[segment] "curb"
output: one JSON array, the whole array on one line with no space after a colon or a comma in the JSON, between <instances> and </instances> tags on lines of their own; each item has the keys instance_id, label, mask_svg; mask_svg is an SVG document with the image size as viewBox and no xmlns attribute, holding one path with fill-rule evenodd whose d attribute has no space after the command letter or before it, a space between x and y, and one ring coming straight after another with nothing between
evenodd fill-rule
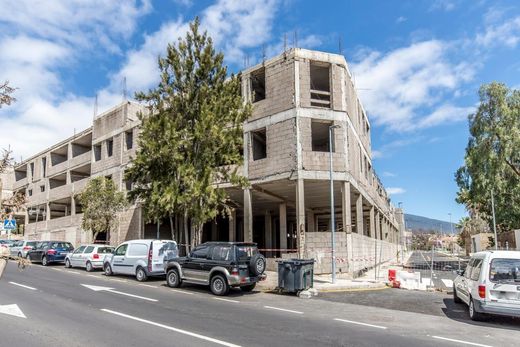
<instances>
[{"instance_id":1,"label":"curb","mask_svg":"<svg viewBox=\"0 0 520 347\"><path fill-rule=\"evenodd\" d=\"M383 290L391 288L387 286L380 286L378 287L372 287L358 288L360 287L352 288L347 288L329 289L321 290L323 289L318 289L318 293L326 293L343 292L347 292L368 291L376 291Z\"/></svg>"}]
</instances>

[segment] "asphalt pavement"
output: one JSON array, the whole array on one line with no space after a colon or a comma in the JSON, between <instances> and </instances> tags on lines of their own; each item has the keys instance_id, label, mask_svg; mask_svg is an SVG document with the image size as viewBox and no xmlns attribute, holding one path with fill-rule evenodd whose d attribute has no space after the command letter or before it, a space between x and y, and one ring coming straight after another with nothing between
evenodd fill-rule
<instances>
[{"instance_id":1,"label":"asphalt pavement","mask_svg":"<svg viewBox=\"0 0 520 347\"><path fill-rule=\"evenodd\" d=\"M325 300L325 298L301 299L294 296L255 292L246 294L236 289L227 297L214 297L206 287L188 286L173 290L165 286L163 278L144 283L136 282L133 278L119 277L106 277L100 273L88 273L79 269L66 269L62 266L45 267L34 265L20 273L13 264L9 264L0 283L0 346L212 346L400 346L451 346L472 343L476 346L517 346L520 332L516 329L469 323L445 317L380 307Z\"/></svg>"}]
</instances>

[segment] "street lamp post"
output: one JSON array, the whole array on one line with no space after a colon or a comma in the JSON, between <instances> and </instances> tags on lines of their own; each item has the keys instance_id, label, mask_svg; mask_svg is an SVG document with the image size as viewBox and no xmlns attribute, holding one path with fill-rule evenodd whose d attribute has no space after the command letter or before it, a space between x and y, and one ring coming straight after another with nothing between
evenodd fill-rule
<instances>
[{"instance_id":1,"label":"street lamp post","mask_svg":"<svg viewBox=\"0 0 520 347\"><path fill-rule=\"evenodd\" d=\"M334 201L333 178L333 143L332 139L333 129L341 127L338 125L330 125L329 128L329 143L330 165L330 196L331 218L331 240L332 246L331 259L332 283L334 284L336 280L336 274L335 251L335 226Z\"/></svg>"},{"instance_id":2,"label":"street lamp post","mask_svg":"<svg viewBox=\"0 0 520 347\"><path fill-rule=\"evenodd\" d=\"M495 250L499 249L498 248L498 242L496 228L495 212L494 199L494 191L492 188L491 193L492 210L493 226L494 235L495 243Z\"/></svg>"}]
</instances>

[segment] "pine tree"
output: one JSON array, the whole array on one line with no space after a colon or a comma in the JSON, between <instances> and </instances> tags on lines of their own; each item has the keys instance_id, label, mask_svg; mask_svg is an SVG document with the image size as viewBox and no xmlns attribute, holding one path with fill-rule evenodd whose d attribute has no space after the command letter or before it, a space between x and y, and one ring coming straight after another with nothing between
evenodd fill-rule
<instances>
[{"instance_id":1,"label":"pine tree","mask_svg":"<svg viewBox=\"0 0 520 347\"><path fill-rule=\"evenodd\" d=\"M247 180L238 173L237 168L242 162L242 124L251 115L251 106L243 102L240 92L241 85L240 77L233 74L228 76L227 68L223 65L224 55L216 52L211 39L206 32L199 33L199 22L198 17L190 26L185 38L180 38L177 45L169 44L165 56L158 59L162 79L157 87L147 93L138 93L136 98L149 104L150 114L140 116L142 121L137 154L126 174L126 179L133 182L133 188L129 195L132 200L139 200L144 208L148 220L153 222L174 216L183 220L186 243L188 239L188 222L191 226L191 246L201 243L203 224L216 217L218 213L228 211L229 203L226 191L218 186L216 182L226 182L239 186L247 185Z\"/></svg>"}]
</instances>

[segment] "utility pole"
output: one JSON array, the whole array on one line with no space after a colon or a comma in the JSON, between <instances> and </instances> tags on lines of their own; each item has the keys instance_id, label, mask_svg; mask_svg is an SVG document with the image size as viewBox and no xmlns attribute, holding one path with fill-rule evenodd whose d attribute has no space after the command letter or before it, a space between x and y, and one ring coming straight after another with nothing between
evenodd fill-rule
<instances>
[{"instance_id":1,"label":"utility pole","mask_svg":"<svg viewBox=\"0 0 520 347\"><path fill-rule=\"evenodd\" d=\"M430 282L430 286L433 286L433 274L434 258L434 250L435 246L433 245L432 244L431 257L431 267Z\"/></svg>"},{"instance_id":2,"label":"utility pole","mask_svg":"<svg viewBox=\"0 0 520 347\"><path fill-rule=\"evenodd\" d=\"M335 229L334 198L333 175L333 129L341 127L338 125L329 126L329 143L330 165L330 197L331 219L331 244L332 248L331 257L331 269L332 275L331 282L334 284L336 280L336 274L335 251Z\"/></svg>"},{"instance_id":3,"label":"utility pole","mask_svg":"<svg viewBox=\"0 0 520 347\"><path fill-rule=\"evenodd\" d=\"M495 242L495 250L499 249L498 248L498 242L496 228L495 212L494 201L494 191L492 188L491 193L492 211L493 223L493 227Z\"/></svg>"}]
</instances>

